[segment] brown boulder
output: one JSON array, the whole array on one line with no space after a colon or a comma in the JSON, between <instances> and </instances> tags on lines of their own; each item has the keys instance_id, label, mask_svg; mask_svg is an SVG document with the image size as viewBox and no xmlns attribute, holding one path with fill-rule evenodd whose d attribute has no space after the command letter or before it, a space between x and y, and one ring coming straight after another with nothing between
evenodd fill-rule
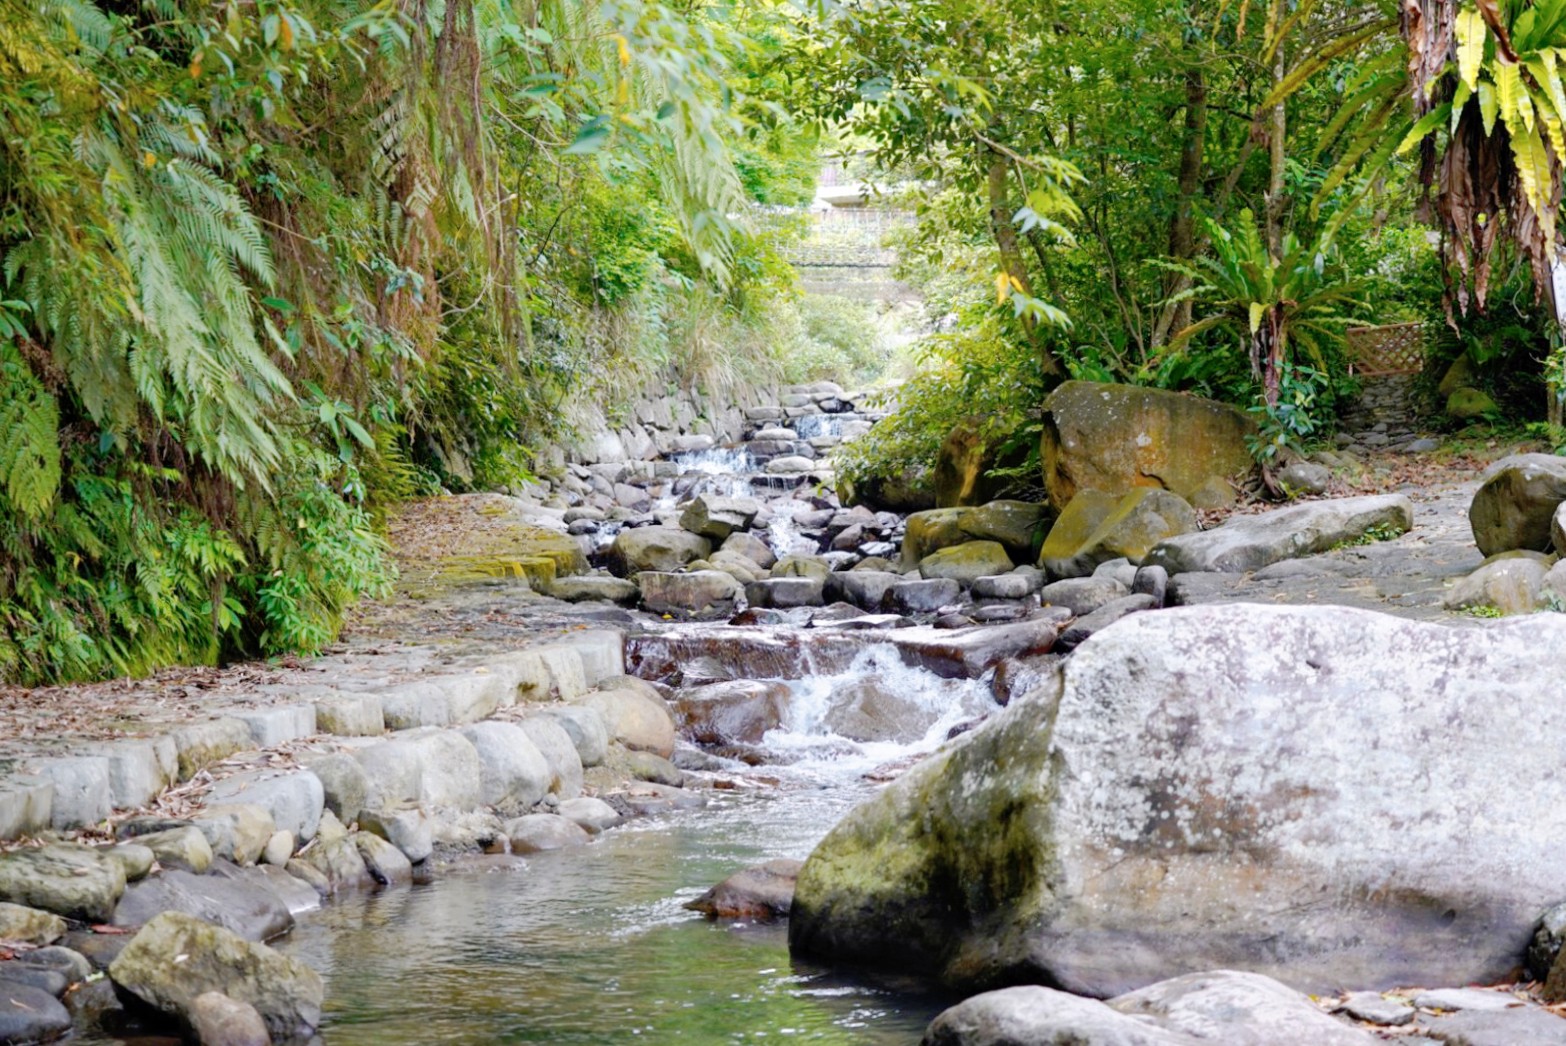
<instances>
[{"instance_id":1,"label":"brown boulder","mask_svg":"<svg viewBox=\"0 0 1566 1046\"><path fill-rule=\"evenodd\" d=\"M702 913L711 918L729 918L768 921L787 917L792 903L795 883L803 862L790 859L774 859L758 866L741 870L710 889L700 897L685 904L684 908Z\"/></svg>"},{"instance_id":2,"label":"brown boulder","mask_svg":"<svg viewBox=\"0 0 1566 1046\"><path fill-rule=\"evenodd\" d=\"M991 477L990 472L996 468L1022 465L1027 458L1026 450L1003 453L1001 447L1007 436L986 431L983 417L972 417L960 422L945 439L939 449L931 475L936 507L976 506L984 504L1003 496L1016 481Z\"/></svg>"},{"instance_id":3,"label":"brown boulder","mask_svg":"<svg viewBox=\"0 0 1566 1046\"><path fill-rule=\"evenodd\" d=\"M682 733L700 744L760 743L766 731L779 726L792 693L784 683L773 681L736 680L716 683L681 691L674 701L674 717Z\"/></svg>"},{"instance_id":4,"label":"brown boulder","mask_svg":"<svg viewBox=\"0 0 1566 1046\"><path fill-rule=\"evenodd\" d=\"M1234 501L1230 480L1249 473L1255 465L1244 439L1256 431L1249 417L1232 407L1198 397L1161 390L1103 383L1068 381L1046 397L1041 452L1045 483L1052 505L1065 507L1080 489L1091 488L1122 494L1136 487L1158 487L1174 492L1198 508L1216 507Z\"/></svg>"}]
</instances>

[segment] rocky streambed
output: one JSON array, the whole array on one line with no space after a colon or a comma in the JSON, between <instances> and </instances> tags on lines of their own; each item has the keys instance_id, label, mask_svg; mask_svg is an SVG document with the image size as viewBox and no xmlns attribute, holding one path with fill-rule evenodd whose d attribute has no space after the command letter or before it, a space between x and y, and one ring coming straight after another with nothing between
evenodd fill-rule
<instances>
[{"instance_id":1,"label":"rocky streambed","mask_svg":"<svg viewBox=\"0 0 1566 1046\"><path fill-rule=\"evenodd\" d=\"M743 1040L798 1035L831 1042L1054 1043L1566 1042L1566 1026L1540 1000L1566 998L1566 963L1558 962L1566 886L1547 847L1560 833L1552 688L1563 618L1486 627L1463 607L1548 605L1563 492L1548 461L1502 462L1481 486L1307 501L1201 528L1195 508L1171 488L1073 489L1059 507L1008 500L910 514L841 506L818 459L858 418L838 393L818 389L755 419L746 446L676 448L666 461L596 470L548 497L451 499L493 527L481 535L427 517L444 550L408 568L403 601L362 614L344 648L318 661L98 689L99 714L64 715L48 693L8 695L0 757L0 868L0 1042L181 1036L206 1042ZM1194 499L1223 493L1211 475L1185 485Z\"/></svg>"}]
</instances>

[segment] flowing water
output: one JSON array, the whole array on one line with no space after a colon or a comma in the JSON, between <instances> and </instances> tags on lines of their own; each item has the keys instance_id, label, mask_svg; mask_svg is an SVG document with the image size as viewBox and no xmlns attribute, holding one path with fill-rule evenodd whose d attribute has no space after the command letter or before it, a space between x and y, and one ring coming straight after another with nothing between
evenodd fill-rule
<instances>
[{"instance_id":1,"label":"flowing water","mask_svg":"<svg viewBox=\"0 0 1566 1046\"><path fill-rule=\"evenodd\" d=\"M737 1043L798 1041L875 1046L915 1043L931 1017L949 1002L920 985L842 973L789 958L784 927L712 923L680 906L739 868L775 857L804 857L834 823L873 792L864 771L935 749L956 723L994 707L983 684L944 680L902 665L890 648L871 648L844 674L793 681L794 698L783 726L766 737L781 787L764 793L713 793L714 804L703 811L642 820L606 833L588 847L516 858L486 859L449 872L431 885L350 898L304 918L283 947L322 971L328 981L325 1046L401 1043ZM832 731L846 701L861 700L867 685L928 727L912 743L855 742Z\"/></svg>"}]
</instances>

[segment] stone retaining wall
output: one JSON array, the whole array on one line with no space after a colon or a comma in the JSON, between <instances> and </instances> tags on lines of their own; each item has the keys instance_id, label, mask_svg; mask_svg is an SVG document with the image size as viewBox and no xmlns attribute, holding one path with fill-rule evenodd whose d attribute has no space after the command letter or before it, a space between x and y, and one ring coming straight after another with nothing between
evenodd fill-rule
<instances>
[{"instance_id":1,"label":"stone retaining wall","mask_svg":"<svg viewBox=\"0 0 1566 1046\"><path fill-rule=\"evenodd\" d=\"M0 741L0 841L100 824L117 810L143 808L167 788L189 781L207 767L242 751L273 748L318 735L364 738L368 744L387 743L404 729L469 725L522 701L577 697L600 682L624 674L623 634L616 630L592 630L517 649L453 660L434 647L405 647L394 651L323 658L290 675L297 678L201 696L184 712L157 681L148 681L128 700L116 703L116 720L92 736L73 736L68 730Z\"/></svg>"}]
</instances>

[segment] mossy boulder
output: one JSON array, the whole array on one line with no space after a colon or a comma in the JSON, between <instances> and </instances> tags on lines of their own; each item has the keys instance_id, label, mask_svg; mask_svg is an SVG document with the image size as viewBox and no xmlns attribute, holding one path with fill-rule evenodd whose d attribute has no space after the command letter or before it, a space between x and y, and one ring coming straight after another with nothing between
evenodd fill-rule
<instances>
[{"instance_id":1,"label":"mossy boulder","mask_svg":"<svg viewBox=\"0 0 1566 1046\"><path fill-rule=\"evenodd\" d=\"M1173 492L1198 508L1216 508L1234 502L1233 480L1248 476L1256 467L1245 440L1256 431L1253 421L1239 410L1214 401L1164 390L1071 380L1056 388L1044 401L1044 427L1041 445L1044 483L1052 505L1063 509L1081 489L1093 488L1121 495L1137 487L1157 487Z\"/></svg>"},{"instance_id":2,"label":"mossy boulder","mask_svg":"<svg viewBox=\"0 0 1566 1046\"><path fill-rule=\"evenodd\" d=\"M1316 993L1349 984L1377 990L1408 984L1493 983L1513 971L1542 912L1566 894L1566 872L1554 843L1566 830L1566 808L1549 789L1517 790L1515 783L1558 775L1558 743L1566 739L1566 705L1538 700L1556 684L1566 617L1540 614L1470 631L1341 607L1237 604L1182 608L1128 616L1084 642L1054 676L851 812L813 851L799 877L790 922L790 945L800 956L913 970L968 990L1004 983L1049 983L1081 995L1110 996L1193 970L1246 969ZM1453 810L1464 810L1463 831L1453 831Z\"/></svg>"},{"instance_id":3,"label":"mossy boulder","mask_svg":"<svg viewBox=\"0 0 1566 1046\"><path fill-rule=\"evenodd\" d=\"M0 941L10 941L42 946L51 944L66 933L67 925L61 917L50 912L7 902L0 902Z\"/></svg>"},{"instance_id":4,"label":"mossy boulder","mask_svg":"<svg viewBox=\"0 0 1566 1046\"><path fill-rule=\"evenodd\" d=\"M1001 447L1007 440L1006 434L988 431L983 417L973 417L960 422L940 445L931 477L936 507L975 506L985 504L1003 496L1017 481L993 477L989 474L996 468L1021 466L1027 459L1026 449L1005 454Z\"/></svg>"},{"instance_id":5,"label":"mossy boulder","mask_svg":"<svg viewBox=\"0 0 1566 1046\"><path fill-rule=\"evenodd\" d=\"M1167 538L1196 531L1199 523L1193 507L1177 495L1157 488L1138 488L1120 497L1093 490L1080 491L1053 526L1041 554L1040 564L1054 578L1088 577L1100 564L1122 558L1139 565L1153 547Z\"/></svg>"},{"instance_id":6,"label":"mossy boulder","mask_svg":"<svg viewBox=\"0 0 1566 1046\"><path fill-rule=\"evenodd\" d=\"M675 572L685 567L693 561L706 558L712 551L712 543L706 538L676 527L650 526L624 530L617 535L607 554L608 566L617 576L629 578L642 571Z\"/></svg>"},{"instance_id":7,"label":"mossy boulder","mask_svg":"<svg viewBox=\"0 0 1566 1046\"><path fill-rule=\"evenodd\" d=\"M1451 417L1458 420L1479 420L1496 415L1499 409L1493 398L1481 390L1471 387L1460 387L1453 390L1448 396L1446 402L1446 413Z\"/></svg>"},{"instance_id":8,"label":"mossy boulder","mask_svg":"<svg viewBox=\"0 0 1566 1046\"><path fill-rule=\"evenodd\" d=\"M196 998L214 991L256 1008L275 1041L305 1037L320 1024L325 987L319 974L305 963L223 928L182 913L165 911L146 924L112 963L108 972L117 987L190 1027Z\"/></svg>"},{"instance_id":9,"label":"mossy boulder","mask_svg":"<svg viewBox=\"0 0 1566 1046\"><path fill-rule=\"evenodd\" d=\"M923 578L950 578L968 587L979 578L1009 573L1015 566L1000 543L992 541L969 541L961 544L945 547L920 560L919 567Z\"/></svg>"},{"instance_id":10,"label":"mossy boulder","mask_svg":"<svg viewBox=\"0 0 1566 1046\"><path fill-rule=\"evenodd\" d=\"M1054 514L1047 506L1023 501L999 500L980 506L937 509L916 513L908 517L902 549L903 569L911 569L926 557L942 549L972 541L990 541L1000 543L1015 561L1031 561L1040 534L1049 526Z\"/></svg>"},{"instance_id":11,"label":"mossy boulder","mask_svg":"<svg viewBox=\"0 0 1566 1046\"><path fill-rule=\"evenodd\" d=\"M67 844L53 844L39 848L19 850L0 856L0 900L39 909L86 922L101 923L108 922L126 887L125 869L120 862L95 849Z\"/></svg>"}]
</instances>

